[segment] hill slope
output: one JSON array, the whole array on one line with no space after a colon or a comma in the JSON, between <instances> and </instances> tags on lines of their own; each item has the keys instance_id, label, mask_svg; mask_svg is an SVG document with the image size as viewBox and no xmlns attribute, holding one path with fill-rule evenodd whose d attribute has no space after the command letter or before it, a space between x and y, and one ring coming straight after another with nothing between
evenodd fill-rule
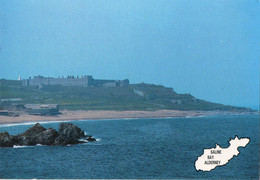
<instances>
[{"instance_id":1,"label":"hill slope","mask_svg":"<svg viewBox=\"0 0 260 180\"><path fill-rule=\"evenodd\" d=\"M15 98L21 98L21 101L16 102L20 104L33 103L45 103L43 104L52 103L59 104L61 109L76 110L150 110L165 109L188 110L210 110L233 111L253 111L249 108L237 107L213 103L198 99L189 94L179 94L174 92L172 88L167 88L162 86L147 84L132 84L127 87L113 87L109 88L103 87L73 87L51 86L47 86L41 89L37 87L25 87L21 85L21 81L9 80L0 80L0 107L3 108L14 102L6 100L14 97Z\"/></svg>"}]
</instances>

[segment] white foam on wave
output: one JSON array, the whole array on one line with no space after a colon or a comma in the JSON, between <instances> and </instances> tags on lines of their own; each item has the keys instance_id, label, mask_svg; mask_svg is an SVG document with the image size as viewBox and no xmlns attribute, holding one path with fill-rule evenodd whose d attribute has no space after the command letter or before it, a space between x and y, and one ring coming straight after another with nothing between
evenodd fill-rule
<instances>
[{"instance_id":1,"label":"white foam on wave","mask_svg":"<svg viewBox=\"0 0 260 180\"><path fill-rule=\"evenodd\" d=\"M207 115L199 115L195 116L186 116L185 118L190 119L193 118L191 119L197 118L201 118L209 116Z\"/></svg>"},{"instance_id":2,"label":"white foam on wave","mask_svg":"<svg viewBox=\"0 0 260 180\"><path fill-rule=\"evenodd\" d=\"M45 146L41 144L40 144L36 144L36 146Z\"/></svg>"},{"instance_id":3,"label":"white foam on wave","mask_svg":"<svg viewBox=\"0 0 260 180\"><path fill-rule=\"evenodd\" d=\"M86 142L86 143L89 142L87 139L78 139L79 141ZM96 139L96 143L97 142L102 140L100 138L96 138L92 136L92 138L95 138Z\"/></svg>"},{"instance_id":4,"label":"white foam on wave","mask_svg":"<svg viewBox=\"0 0 260 180\"><path fill-rule=\"evenodd\" d=\"M78 139L79 141L84 142L88 142L88 140L84 139Z\"/></svg>"},{"instance_id":5,"label":"white foam on wave","mask_svg":"<svg viewBox=\"0 0 260 180\"><path fill-rule=\"evenodd\" d=\"M72 122L70 121L37 121L33 122L28 122L16 123L4 124L0 124L0 127L4 127L17 126L32 125L36 124L37 123L44 124L55 123L68 122Z\"/></svg>"},{"instance_id":6,"label":"white foam on wave","mask_svg":"<svg viewBox=\"0 0 260 180\"><path fill-rule=\"evenodd\" d=\"M18 145L14 145L13 148L22 148L35 147L33 146L29 146L21 145L23 146Z\"/></svg>"}]
</instances>

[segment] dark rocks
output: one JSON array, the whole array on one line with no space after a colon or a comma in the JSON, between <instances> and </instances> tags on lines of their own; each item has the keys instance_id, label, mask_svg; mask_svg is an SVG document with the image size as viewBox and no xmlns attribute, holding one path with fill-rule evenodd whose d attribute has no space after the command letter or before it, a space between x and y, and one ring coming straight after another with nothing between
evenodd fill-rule
<instances>
[{"instance_id":1,"label":"dark rocks","mask_svg":"<svg viewBox=\"0 0 260 180\"><path fill-rule=\"evenodd\" d=\"M32 127L27 130L23 133L18 135L15 137L14 138L17 145L29 145L31 146L42 143L41 142L40 139L42 139L42 137L46 129L43 127L38 123Z\"/></svg>"},{"instance_id":2,"label":"dark rocks","mask_svg":"<svg viewBox=\"0 0 260 180\"><path fill-rule=\"evenodd\" d=\"M84 132L85 131L83 131L78 127L74 125L71 123L61 123L59 127L58 133L60 134L58 135L63 135L67 137L69 137L75 139L75 138L77 139L85 137Z\"/></svg>"},{"instance_id":3,"label":"dark rocks","mask_svg":"<svg viewBox=\"0 0 260 180\"><path fill-rule=\"evenodd\" d=\"M35 124L35 125L27 130L23 133L20 135L24 136L28 136L26 137L31 136L35 136L40 133L46 130L44 127L43 127L38 123Z\"/></svg>"},{"instance_id":4,"label":"dark rocks","mask_svg":"<svg viewBox=\"0 0 260 180\"><path fill-rule=\"evenodd\" d=\"M39 134L37 138L38 138L38 144L47 145L52 145L57 137L58 137L58 133L55 129L51 128L48 129Z\"/></svg>"},{"instance_id":5,"label":"dark rocks","mask_svg":"<svg viewBox=\"0 0 260 180\"><path fill-rule=\"evenodd\" d=\"M90 142L96 142L96 139L91 136L88 136L86 140Z\"/></svg>"},{"instance_id":6,"label":"dark rocks","mask_svg":"<svg viewBox=\"0 0 260 180\"><path fill-rule=\"evenodd\" d=\"M54 145L59 145L76 144L80 143L82 142L77 139L83 138L85 137L84 132L80 128L76 126L71 123L61 123L59 127L58 133L59 135L55 140Z\"/></svg>"},{"instance_id":7,"label":"dark rocks","mask_svg":"<svg viewBox=\"0 0 260 180\"><path fill-rule=\"evenodd\" d=\"M78 139L81 139L91 142L97 141L91 136L85 136L83 131L77 126L72 124L73 123L62 123L60 124L58 132L54 129L52 128L46 129L43 127L38 123L32 127L25 131L24 133L14 136L9 135L7 132L1 133L0 134L0 147L12 147L15 145L28 145L32 146L37 144L48 145L62 145L75 144L84 143L86 142Z\"/></svg>"},{"instance_id":8,"label":"dark rocks","mask_svg":"<svg viewBox=\"0 0 260 180\"><path fill-rule=\"evenodd\" d=\"M8 132L2 132L4 133L0 133L0 147L13 147L12 137L10 136Z\"/></svg>"}]
</instances>

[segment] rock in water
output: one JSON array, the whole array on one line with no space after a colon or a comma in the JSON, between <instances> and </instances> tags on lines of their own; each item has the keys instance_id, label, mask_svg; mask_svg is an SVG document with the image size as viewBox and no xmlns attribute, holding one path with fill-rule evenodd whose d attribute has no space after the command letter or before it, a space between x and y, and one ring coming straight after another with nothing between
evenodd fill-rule
<instances>
[{"instance_id":1,"label":"rock in water","mask_svg":"<svg viewBox=\"0 0 260 180\"><path fill-rule=\"evenodd\" d=\"M74 125L71 123L61 123L59 127L58 133L59 135L55 140L54 145L60 145L75 144L82 143L78 139L85 137L84 132L78 126Z\"/></svg>"},{"instance_id":2,"label":"rock in water","mask_svg":"<svg viewBox=\"0 0 260 180\"><path fill-rule=\"evenodd\" d=\"M16 142L17 140L18 145L31 145L31 146L33 145L40 144L39 139L39 138L44 131L46 131L47 130L38 123L35 124L35 125L24 132L24 133L17 135L18 136L14 138L15 140Z\"/></svg>"},{"instance_id":3,"label":"rock in water","mask_svg":"<svg viewBox=\"0 0 260 180\"><path fill-rule=\"evenodd\" d=\"M85 137L84 133L85 132L81 130L78 126L74 125L71 123L61 123L59 127L58 133L60 134L58 135L64 135L68 137L80 139L79 138Z\"/></svg>"},{"instance_id":4,"label":"rock in water","mask_svg":"<svg viewBox=\"0 0 260 180\"><path fill-rule=\"evenodd\" d=\"M10 136L8 132L5 132L1 133L0 131L0 147L13 147L12 137Z\"/></svg>"},{"instance_id":5,"label":"rock in water","mask_svg":"<svg viewBox=\"0 0 260 180\"><path fill-rule=\"evenodd\" d=\"M51 128L48 129L44 131L39 134L38 134L37 138L38 142L37 140L38 143L36 144L48 145L52 145L57 137L58 137L58 133L55 129Z\"/></svg>"},{"instance_id":6,"label":"rock in water","mask_svg":"<svg viewBox=\"0 0 260 180\"><path fill-rule=\"evenodd\" d=\"M35 136L40 133L46 130L44 127L43 127L38 123L35 124L35 125L27 130L23 133L20 135L28 137L33 136Z\"/></svg>"},{"instance_id":7,"label":"rock in water","mask_svg":"<svg viewBox=\"0 0 260 180\"><path fill-rule=\"evenodd\" d=\"M81 130L78 126L74 125L71 123L62 123L60 124L58 132L55 129L51 128L47 129L43 127L38 123L32 127L27 130L23 133L15 136L10 135L6 132L2 133L0 133L0 147L12 147L15 145L34 145L38 144L47 145L64 145L73 144L86 143L83 141L79 141L80 138L84 138L91 142L96 141L95 139L90 136L85 136L84 131Z\"/></svg>"},{"instance_id":8,"label":"rock in water","mask_svg":"<svg viewBox=\"0 0 260 180\"><path fill-rule=\"evenodd\" d=\"M88 136L86 140L90 142L96 142L96 139L91 136Z\"/></svg>"}]
</instances>

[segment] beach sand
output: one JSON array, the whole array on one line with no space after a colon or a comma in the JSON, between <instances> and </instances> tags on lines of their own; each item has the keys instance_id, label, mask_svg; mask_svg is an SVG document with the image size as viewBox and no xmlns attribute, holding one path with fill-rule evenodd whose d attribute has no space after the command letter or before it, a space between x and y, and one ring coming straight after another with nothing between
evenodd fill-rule
<instances>
[{"instance_id":1,"label":"beach sand","mask_svg":"<svg viewBox=\"0 0 260 180\"><path fill-rule=\"evenodd\" d=\"M167 110L147 111L123 111L103 110L85 111L81 110L75 111L69 111L65 110L67 111L61 111L61 114L57 116L41 116L25 114L25 113L20 114L20 116L16 117L0 116L0 124L20 123L29 122L34 122L53 121L57 121L80 120L86 120L107 119L120 119L143 118L155 118L186 117L190 117L207 115L214 114L214 112L192 111Z\"/></svg>"}]
</instances>

